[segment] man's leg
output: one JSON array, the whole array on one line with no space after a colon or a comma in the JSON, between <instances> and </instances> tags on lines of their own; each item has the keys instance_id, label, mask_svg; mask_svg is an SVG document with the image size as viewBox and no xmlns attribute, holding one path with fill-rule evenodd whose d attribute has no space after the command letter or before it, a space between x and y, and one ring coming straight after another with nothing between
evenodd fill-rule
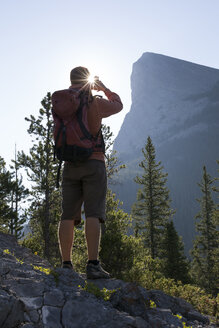
<instances>
[{"instance_id":1,"label":"man's leg","mask_svg":"<svg viewBox=\"0 0 219 328\"><path fill-rule=\"evenodd\" d=\"M86 217L85 230L87 244L88 256L88 260L97 260L98 258L99 251L100 231L100 223L98 218L92 217L88 217L87 219Z\"/></svg>"},{"instance_id":2,"label":"man's leg","mask_svg":"<svg viewBox=\"0 0 219 328\"><path fill-rule=\"evenodd\" d=\"M92 217L88 217L86 220L85 229L87 245L88 253L88 262L86 268L87 279L97 279L102 278L107 279L110 277L109 273L104 270L100 264L98 258L99 252L100 230L100 222L98 218Z\"/></svg>"},{"instance_id":3,"label":"man's leg","mask_svg":"<svg viewBox=\"0 0 219 328\"><path fill-rule=\"evenodd\" d=\"M74 238L74 220L62 220L59 225L59 240L60 250L62 258L62 261L71 261L72 249Z\"/></svg>"}]
</instances>

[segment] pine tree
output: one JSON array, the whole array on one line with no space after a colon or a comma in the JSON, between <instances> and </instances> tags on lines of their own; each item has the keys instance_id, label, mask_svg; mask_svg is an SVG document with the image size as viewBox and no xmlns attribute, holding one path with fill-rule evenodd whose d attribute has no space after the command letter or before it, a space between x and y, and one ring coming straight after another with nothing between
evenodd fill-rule
<instances>
[{"instance_id":1,"label":"pine tree","mask_svg":"<svg viewBox=\"0 0 219 328\"><path fill-rule=\"evenodd\" d=\"M165 230L164 228L163 247L162 257L163 263L163 272L166 278L171 278L177 281L178 279L184 283L189 283L189 265L185 255L184 254L184 246L182 240L179 236L175 228L172 219L166 225Z\"/></svg>"},{"instance_id":2,"label":"pine tree","mask_svg":"<svg viewBox=\"0 0 219 328\"><path fill-rule=\"evenodd\" d=\"M167 176L168 174L162 172L163 168L160 162L156 163L155 154L155 149L149 136L147 139L147 143L142 150L144 158L139 165L143 170L143 173L141 177L137 176L134 181L143 187L138 190L137 197L137 202L134 204L132 212L136 222L135 233L142 235L146 247L150 249L150 254L153 259L160 256L162 247L161 244L164 228L169 218L173 215L174 211L170 209L170 204L169 191L166 186Z\"/></svg>"},{"instance_id":3,"label":"pine tree","mask_svg":"<svg viewBox=\"0 0 219 328\"><path fill-rule=\"evenodd\" d=\"M18 177L17 170L12 172L7 170L5 161L0 156L0 230L6 233L9 233L13 235L17 238L21 238L21 231L25 222L26 222L26 218L23 214L20 205L23 199L27 198L28 191L22 184L22 179Z\"/></svg>"},{"instance_id":4,"label":"pine tree","mask_svg":"<svg viewBox=\"0 0 219 328\"><path fill-rule=\"evenodd\" d=\"M128 235L128 230L131 224L131 219L129 215L123 211L120 207L120 201L115 199L115 195L109 189L107 193L106 211L106 215L107 219L105 223L105 231L101 239L101 247L100 256L101 260L104 264L106 269L116 278L123 279L126 274L132 267L134 259L134 254L136 250L134 237Z\"/></svg>"},{"instance_id":5,"label":"pine tree","mask_svg":"<svg viewBox=\"0 0 219 328\"><path fill-rule=\"evenodd\" d=\"M51 94L49 92L42 102L41 101L42 107L39 111L39 115L36 119L32 114L29 118L25 118L26 121L30 123L28 133L31 135L33 144L30 150L30 154L26 155L23 151L18 153L18 161L20 166L25 168L28 177L32 184L32 188L31 192L32 198L32 203L29 210L30 217L30 224L33 232L39 243L43 243L43 256L51 260L52 253L58 254L57 225L60 218L60 191L55 188L58 163L53 161L53 126L51 98Z\"/></svg>"},{"instance_id":6,"label":"pine tree","mask_svg":"<svg viewBox=\"0 0 219 328\"><path fill-rule=\"evenodd\" d=\"M114 178L115 174L119 172L121 169L125 168L125 165L118 162L117 152L114 150L112 148L114 141L113 139L112 141L113 134L110 130L110 127L103 124L102 127L102 131L104 139L105 145L105 159L107 176L109 184L114 184L118 181L114 180Z\"/></svg>"},{"instance_id":7,"label":"pine tree","mask_svg":"<svg viewBox=\"0 0 219 328\"><path fill-rule=\"evenodd\" d=\"M191 253L193 257L192 268L193 274L195 277L197 283L202 287L211 292L215 292L217 288L216 285L216 278L214 274L214 269L218 259L214 256L218 253L219 241L219 232L217 228L216 223L214 216L215 210L215 205L213 201L211 192L213 180L209 174L208 174L205 165L203 168L203 176L201 181L202 182L198 184L201 190L202 194L201 198L197 200L200 204L200 212L195 216L196 222L196 229L198 233L199 233L194 241L193 246Z\"/></svg>"},{"instance_id":8,"label":"pine tree","mask_svg":"<svg viewBox=\"0 0 219 328\"><path fill-rule=\"evenodd\" d=\"M0 227L1 231L8 232L9 232L9 221L12 214L11 208L10 205L10 193L13 187L12 179L11 174L6 168L6 164L3 158L1 156L0 159Z\"/></svg>"},{"instance_id":9,"label":"pine tree","mask_svg":"<svg viewBox=\"0 0 219 328\"><path fill-rule=\"evenodd\" d=\"M135 241L132 237L127 235L131 222L131 217L120 208L120 201L116 200L116 196L108 187L106 198L106 222L102 226L102 232L100 256L101 260L105 265L105 267L113 276L121 279L131 269L134 258L133 256L135 251ZM106 148L105 159L107 176L108 180L108 185L117 183L117 178L116 174L122 169L126 166L120 163L119 162L115 150L112 150L112 146L114 142L112 139L112 134L110 130L110 127L103 125L102 130Z\"/></svg>"},{"instance_id":10,"label":"pine tree","mask_svg":"<svg viewBox=\"0 0 219 328\"><path fill-rule=\"evenodd\" d=\"M22 179L22 177L18 175L17 151L17 150L15 145L15 158L12 162L14 163L10 167L13 171L11 172L12 180L12 188L10 193L11 197L11 202L10 206L11 210L11 215L9 221L9 225L10 233L16 237L18 239L22 237L22 232L24 225L27 221L26 210L22 209L20 204L26 199L29 193L28 189L24 187Z\"/></svg>"},{"instance_id":11,"label":"pine tree","mask_svg":"<svg viewBox=\"0 0 219 328\"><path fill-rule=\"evenodd\" d=\"M215 210L213 213L213 220L214 224L217 228L217 232L218 231L219 223L219 184L218 186L219 181L219 177L218 177L214 179L214 182L217 184L213 186L212 190L216 193L216 197L217 201ZM219 286L219 248L218 246L212 253L212 255L215 259L214 265L212 269L212 276L213 274L216 278L217 276L216 285ZM217 164L219 165L219 160L217 160ZM218 174L219 172L219 167L218 169ZM219 244L217 245L219 246Z\"/></svg>"},{"instance_id":12,"label":"pine tree","mask_svg":"<svg viewBox=\"0 0 219 328\"><path fill-rule=\"evenodd\" d=\"M215 178L214 181L215 183L216 181L217 185L214 185L212 188L212 190L216 193L218 202L217 202L215 210L213 216L214 216L214 220L216 225L219 225L219 187L218 185L219 181L219 177ZM219 165L219 160L217 160L217 164ZM219 167L218 169L218 174L219 172Z\"/></svg>"}]
</instances>

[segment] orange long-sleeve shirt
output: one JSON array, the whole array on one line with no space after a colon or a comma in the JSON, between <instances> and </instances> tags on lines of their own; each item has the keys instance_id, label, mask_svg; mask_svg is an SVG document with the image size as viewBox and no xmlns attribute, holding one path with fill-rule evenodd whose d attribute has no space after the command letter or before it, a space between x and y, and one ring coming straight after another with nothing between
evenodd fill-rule
<instances>
[{"instance_id":1,"label":"orange long-sleeve shirt","mask_svg":"<svg viewBox=\"0 0 219 328\"><path fill-rule=\"evenodd\" d=\"M108 117L121 111L123 107L123 105L120 98L116 93L112 92L108 89L106 89L105 94L108 99L109 100L102 98L96 97L95 96L93 101L90 105L88 111L88 122L90 133L93 135L97 135L102 123L102 119ZM95 159L104 161L104 154L101 152L95 152L91 155L90 159Z\"/></svg>"}]
</instances>

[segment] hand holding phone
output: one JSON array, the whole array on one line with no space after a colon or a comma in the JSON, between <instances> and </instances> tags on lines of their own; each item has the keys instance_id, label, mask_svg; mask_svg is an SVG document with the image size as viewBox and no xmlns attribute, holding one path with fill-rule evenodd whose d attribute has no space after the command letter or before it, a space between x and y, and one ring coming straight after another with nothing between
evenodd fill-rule
<instances>
[{"instance_id":1,"label":"hand holding phone","mask_svg":"<svg viewBox=\"0 0 219 328\"><path fill-rule=\"evenodd\" d=\"M94 81L91 86L92 89L98 91L105 91L105 89L107 89L105 85L100 81L98 76L95 76L94 79Z\"/></svg>"}]
</instances>

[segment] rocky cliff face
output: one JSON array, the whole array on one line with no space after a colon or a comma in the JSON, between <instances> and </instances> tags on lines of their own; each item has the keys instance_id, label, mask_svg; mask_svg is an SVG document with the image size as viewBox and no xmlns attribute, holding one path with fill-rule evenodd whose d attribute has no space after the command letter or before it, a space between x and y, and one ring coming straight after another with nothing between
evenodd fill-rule
<instances>
[{"instance_id":1,"label":"rocky cliff face","mask_svg":"<svg viewBox=\"0 0 219 328\"><path fill-rule=\"evenodd\" d=\"M183 321L188 327L216 327L209 324L209 318L198 313L190 304L179 298L166 295L162 292L157 290L148 291L132 283L127 283L116 279L88 281L96 285L96 290L100 291L104 288L113 291L108 301L89 292L84 287L86 283L85 276L68 269L53 269L48 262L33 254L27 249L18 245L15 238L0 232L0 328L39 328L43 327L50 328L119 328L153 328L184 327Z\"/></svg>"},{"instance_id":2,"label":"rocky cliff face","mask_svg":"<svg viewBox=\"0 0 219 328\"><path fill-rule=\"evenodd\" d=\"M122 172L120 176L120 185L113 187L124 204L125 210L129 211L136 198L136 193L138 186L132 181L137 173L141 173L138 164L142 158L141 150L145 143L148 136L152 138L156 150L157 160L161 160L164 170L168 175L168 186L170 190L170 195L173 201L172 206L177 210L175 220L176 228L183 237L187 249L193 246L191 242L194 235L194 216L199 209L195 199L201 195L197 183L202 179L202 167L206 165L208 172L215 177L217 173L217 166L216 161L219 157L219 70L195 64L181 60L161 55L150 53L144 53L140 59L134 64L131 78L132 98L131 110L126 116L120 131L115 141L114 148L118 153L120 160L127 164L127 170Z\"/></svg>"}]
</instances>

